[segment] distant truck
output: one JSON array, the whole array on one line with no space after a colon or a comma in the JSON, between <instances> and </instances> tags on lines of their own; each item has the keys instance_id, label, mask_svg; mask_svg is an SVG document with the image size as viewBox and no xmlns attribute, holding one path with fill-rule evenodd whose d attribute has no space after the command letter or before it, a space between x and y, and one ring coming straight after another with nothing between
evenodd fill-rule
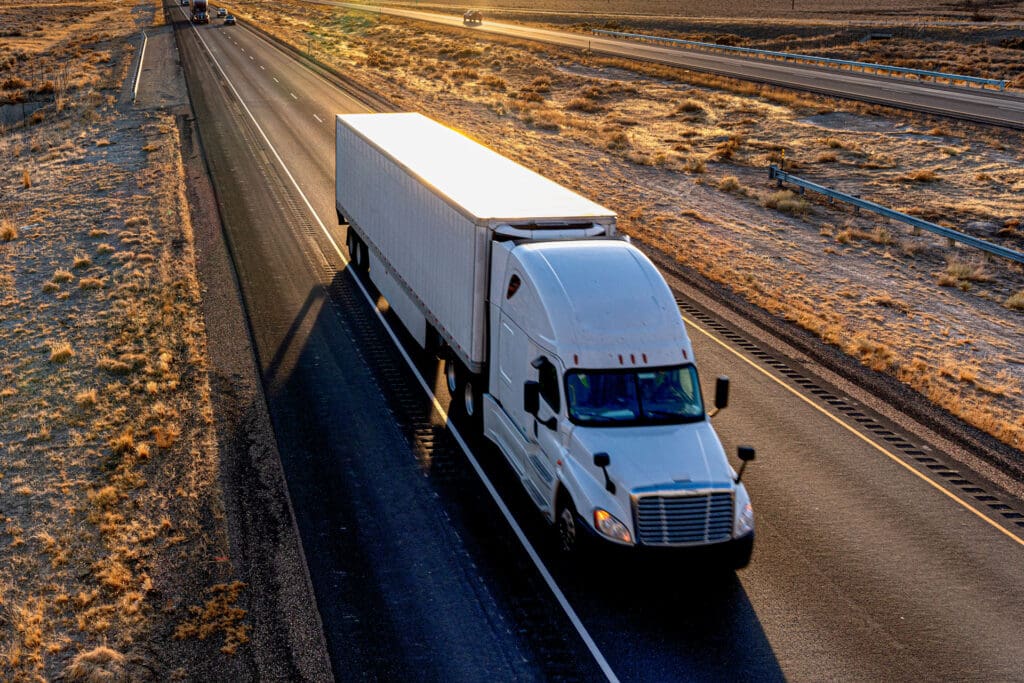
<instances>
[{"instance_id":1,"label":"distant truck","mask_svg":"<svg viewBox=\"0 0 1024 683\"><path fill-rule=\"evenodd\" d=\"M567 552L591 538L653 554L704 546L736 569L749 563L754 539L753 511L741 475L754 450L741 446L739 475L732 469L705 410L691 344L672 292L648 258L617 233L615 213L416 113L338 115L336 119L336 206L339 224L347 225L347 244L355 269L368 275L416 342L441 357L454 411L498 446ZM727 405L728 379L719 377L714 409Z\"/></svg>"},{"instance_id":2,"label":"distant truck","mask_svg":"<svg viewBox=\"0 0 1024 683\"><path fill-rule=\"evenodd\" d=\"M464 24L481 24L483 17L482 12L478 10L469 10L464 13L463 18Z\"/></svg>"},{"instance_id":3,"label":"distant truck","mask_svg":"<svg viewBox=\"0 0 1024 683\"><path fill-rule=\"evenodd\" d=\"M191 18L192 22L205 24L210 22L208 10L208 5L207 0L191 0Z\"/></svg>"}]
</instances>

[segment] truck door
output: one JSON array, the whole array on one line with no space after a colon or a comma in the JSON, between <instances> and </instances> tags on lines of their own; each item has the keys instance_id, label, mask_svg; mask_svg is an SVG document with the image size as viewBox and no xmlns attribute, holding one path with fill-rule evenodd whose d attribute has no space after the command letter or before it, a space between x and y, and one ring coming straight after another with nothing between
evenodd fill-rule
<instances>
[{"instance_id":1,"label":"truck door","mask_svg":"<svg viewBox=\"0 0 1024 683\"><path fill-rule=\"evenodd\" d=\"M562 415L561 378L561 361L543 349L535 346L537 354L531 362L531 367L536 368L536 379L540 386L540 404L536 419L533 420L532 433L537 447L527 450L527 471L535 486L543 495L545 503L541 508L547 510L553 495L553 489L556 483L556 461L563 456L560 433L563 421Z\"/></svg>"},{"instance_id":2,"label":"truck door","mask_svg":"<svg viewBox=\"0 0 1024 683\"><path fill-rule=\"evenodd\" d=\"M512 427L502 436L512 452L510 456L514 457L513 465L523 477L527 460L526 449L533 440L531 430L532 416L526 414L523 408L523 385L527 379L532 379L527 372L530 367L529 340L515 319L515 308L513 298L527 295L521 291L522 277L513 269L509 269L505 298L502 302L498 330L498 353L497 386L492 388Z\"/></svg>"}]
</instances>

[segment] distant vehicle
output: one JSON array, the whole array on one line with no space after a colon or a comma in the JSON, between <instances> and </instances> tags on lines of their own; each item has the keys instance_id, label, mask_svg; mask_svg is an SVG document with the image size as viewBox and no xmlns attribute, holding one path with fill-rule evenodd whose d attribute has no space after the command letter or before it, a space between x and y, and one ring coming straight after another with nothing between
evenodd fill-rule
<instances>
[{"instance_id":1,"label":"distant vehicle","mask_svg":"<svg viewBox=\"0 0 1024 683\"><path fill-rule=\"evenodd\" d=\"M234 16L229 14L225 17L223 24L226 25L234 25L236 24L236 20Z\"/></svg>"},{"instance_id":2,"label":"distant vehicle","mask_svg":"<svg viewBox=\"0 0 1024 683\"><path fill-rule=\"evenodd\" d=\"M181 0L180 4L182 5L180 6L188 6L190 2L190 0Z\"/></svg>"},{"instance_id":3,"label":"distant vehicle","mask_svg":"<svg viewBox=\"0 0 1024 683\"><path fill-rule=\"evenodd\" d=\"M368 275L418 345L443 358L451 407L499 448L567 551L592 539L663 556L699 548L738 569L749 563L754 539L753 509L740 471L733 470L705 409L690 341L671 290L650 260L616 231L616 214L418 113L344 114L336 117L336 206L339 223L347 224L347 241L355 271ZM715 410L727 406L728 378L720 377L716 386ZM738 448L743 466L755 456L752 447Z\"/></svg>"},{"instance_id":4,"label":"distant vehicle","mask_svg":"<svg viewBox=\"0 0 1024 683\"><path fill-rule=\"evenodd\" d=\"M478 10L469 10L464 13L463 20L464 24L481 24L483 19L482 12Z\"/></svg>"},{"instance_id":5,"label":"distant vehicle","mask_svg":"<svg viewBox=\"0 0 1024 683\"><path fill-rule=\"evenodd\" d=\"M226 8L221 7L217 9L217 17L222 18L226 17L227 16L227 12Z\"/></svg>"},{"instance_id":6,"label":"distant vehicle","mask_svg":"<svg viewBox=\"0 0 1024 683\"><path fill-rule=\"evenodd\" d=\"M209 23L208 5L207 0L191 0L191 20L195 23L199 23L204 24Z\"/></svg>"}]
</instances>

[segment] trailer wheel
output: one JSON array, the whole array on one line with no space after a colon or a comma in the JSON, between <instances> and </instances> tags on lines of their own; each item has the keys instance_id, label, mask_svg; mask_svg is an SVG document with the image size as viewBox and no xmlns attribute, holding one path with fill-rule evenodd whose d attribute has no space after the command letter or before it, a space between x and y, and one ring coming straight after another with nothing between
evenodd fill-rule
<instances>
[{"instance_id":1,"label":"trailer wheel","mask_svg":"<svg viewBox=\"0 0 1024 683\"><path fill-rule=\"evenodd\" d=\"M357 254L357 248L356 243L358 238L350 226L346 233L346 245L349 255L349 259L352 264L355 265Z\"/></svg>"},{"instance_id":2,"label":"trailer wheel","mask_svg":"<svg viewBox=\"0 0 1024 683\"><path fill-rule=\"evenodd\" d=\"M369 268L368 248L363 240L353 231L349 228L347 239L351 263L359 272L364 273L368 272Z\"/></svg>"},{"instance_id":3,"label":"trailer wheel","mask_svg":"<svg viewBox=\"0 0 1024 683\"><path fill-rule=\"evenodd\" d=\"M445 369L446 385L453 402L457 400L458 392L461 382L461 371L459 361L449 356L445 358Z\"/></svg>"}]
</instances>

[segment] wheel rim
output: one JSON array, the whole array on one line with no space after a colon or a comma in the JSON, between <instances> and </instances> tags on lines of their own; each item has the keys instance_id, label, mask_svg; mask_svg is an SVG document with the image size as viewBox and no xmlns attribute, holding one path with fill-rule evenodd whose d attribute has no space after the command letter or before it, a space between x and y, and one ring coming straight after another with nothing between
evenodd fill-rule
<instances>
[{"instance_id":1,"label":"wheel rim","mask_svg":"<svg viewBox=\"0 0 1024 683\"><path fill-rule=\"evenodd\" d=\"M472 382L467 381L463 391L463 401L466 414L471 417L475 416L475 398L473 390Z\"/></svg>"},{"instance_id":2,"label":"wheel rim","mask_svg":"<svg viewBox=\"0 0 1024 683\"><path fill-rule=\"evenodd\" d=\"M450 395L454 396L457 388L457 373L454 361L450 360L447 360L445 370L447 387Z\"/></svg>"},{"instance_id":3,"label":"wheel rim","mask_svg":"<svg viewBox=\"0 0 1024 683\"><path fill-rule=\"evenodd\" d=\"M559 516L558 528L560 547L563 552L570 552L575 548L576 542L576 538L575 519L572 510L569 506L563 507Z\"/></svg>"}]
</instances>

